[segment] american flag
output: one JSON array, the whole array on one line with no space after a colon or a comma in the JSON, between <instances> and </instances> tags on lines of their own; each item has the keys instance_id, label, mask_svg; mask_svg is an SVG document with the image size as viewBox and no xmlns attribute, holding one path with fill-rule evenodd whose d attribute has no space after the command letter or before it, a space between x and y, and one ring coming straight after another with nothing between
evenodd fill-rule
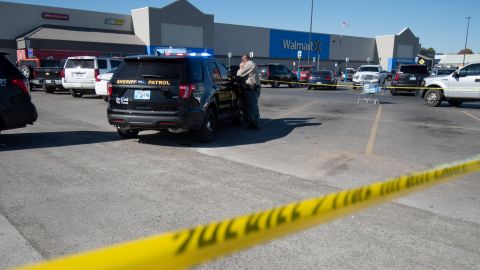
<instances>
[{"instance_id":1,"label":"american flag","mask_svg":"<svg viewBox=\"0 0 480 270\"><path fill-rule=\"evenodd\" d=\"M344 21L343 21L341 25L341 26L345 28L345 27L349 27L351 25Z\"/></svg>"}]
</instances>

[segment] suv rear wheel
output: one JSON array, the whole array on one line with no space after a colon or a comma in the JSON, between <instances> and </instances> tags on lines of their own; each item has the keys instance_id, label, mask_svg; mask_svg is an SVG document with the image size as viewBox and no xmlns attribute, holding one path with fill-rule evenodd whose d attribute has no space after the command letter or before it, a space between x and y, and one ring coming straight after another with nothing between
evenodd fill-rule
<instances>
[{"instance_id":1,"label":"suv rear wheel","mask_svg":"<svg viewBox=\"0 0 480 270\"><path fill-rule=\"evenodd\" d=\"M216 127L216 119L214 111L211 107L206 112L204 120L201 127L198 129L194 131L194 136L198 141L207 143L213 141L215 133Z\"/></svg>"},{"instance_id":2,"label":"suv rear wheel","mask_svg":"<svg viewBox=\"0 0 480 270\"><path fill-rule=\"evenodd\" d=\"M273 88L278 88L279 86L279 82L276 81L272 83L271 86Z\"/></svg>"},{"instance_id":3,"label":"suv rear wheel","mask_svg":"<svg viewBox=\"0 0 480 270\"><path fill-rule=\"evenodd\" d=\"M72 89L70 89L70 95L71 93L72 97L79 98L83 96L83 93L79 91Z\"/></svg>"},{"instance_id":4,"label":"suv rear wheel","mask_svg":"<svg viewBox=\"0 0 480 270\"><path fill-rule=\"evenodd\" d=\"M137 138L139 133L139 130L137 129L126 129L118 127L117 126L117 131L120 136L125 139L130 139Z\"/></svg>"},{"instance_id":5,"label":"suv rear wheel","mask_svg":"<svg viewBox=\"0 0 480 270\"><path fill-rule=\"evenodd\" d=\"M429 89L425 95L425 100L427 104L428 105L432 107L436 107L440 105L442 101L443 95L441 91L439 90L431 89L430 91Z\"/></svg>"}]
</instances>

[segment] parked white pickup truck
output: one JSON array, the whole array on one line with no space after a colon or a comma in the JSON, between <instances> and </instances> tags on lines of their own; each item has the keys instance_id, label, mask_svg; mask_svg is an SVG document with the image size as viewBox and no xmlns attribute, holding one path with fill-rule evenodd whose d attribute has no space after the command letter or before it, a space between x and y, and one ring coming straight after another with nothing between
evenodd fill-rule
<instances>
[{"instance_id":1,"label":"parked white pickup truck","mask_svg":"<svg viewBox=\"0 0 480 270\"><path fill-rule=\"evenodd\" d=\"M435 107L440 105L443 100L448 101L449 104L453 106L461 106L463 102L470 101L480 101L480 63L472 63L456 71L449 75L424 78L422 85L431 89L422 89L419 93L429 106Z\"/></svg>"},{"instance_id":2,"label":"parked white pickup truck","mask_svg":"<svg viewBox=\"0 0 480 270\"><path fill-rule=\"evenodd\" d=\"M361 86L366 83L372 83L385 84L387 73L383 72L382 71L382 67L379 65L362 65L353 76L353 89L356 89L357 86Z\"/></svg>"}]
</instances>

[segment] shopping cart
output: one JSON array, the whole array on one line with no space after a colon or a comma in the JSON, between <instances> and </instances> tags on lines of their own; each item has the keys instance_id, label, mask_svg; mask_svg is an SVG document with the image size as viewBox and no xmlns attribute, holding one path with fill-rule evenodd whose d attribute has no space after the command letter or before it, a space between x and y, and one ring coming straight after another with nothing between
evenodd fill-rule
<instances>
[{"instance_id":1,"label":"shopping cart","mask_svg":"<svg viewBox=\"0 0 480 270\"><path fill-rule=\"evenodd\" d=\"M381 85L377 83L365 83L364 85L363 83L362 91L360 95L357 100L357 104L363 101L367 103L380 104L381 100L380 99L380 94L381 94L383 90Z\"/></svg>"}]
</instances>

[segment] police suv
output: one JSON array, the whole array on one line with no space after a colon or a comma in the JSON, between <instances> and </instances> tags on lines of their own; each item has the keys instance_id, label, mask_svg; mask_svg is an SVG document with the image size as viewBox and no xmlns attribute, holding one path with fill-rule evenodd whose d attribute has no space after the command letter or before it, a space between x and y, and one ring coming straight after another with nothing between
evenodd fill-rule
<instances>
[{"instance_id":1,"label":"police suv","mask_svg":"<svg viewBox=\"0 0 480 270\"><path fill-rule=\"evenodd\" d=\"M124 138L135 138L142 130L168 130L174 133L191 131L198 141L209 142L213 140L218 120L232 120L234 124L243 124L243 112L237 86L229 77L227 69L211 57L193 54L182 54L178 53L173 55L149 56L134 56L125 58L122 64L118 68L108 85L109 103L107 110L109 124L116 126L120 136Z\"/></svg>"}]
</instances>

